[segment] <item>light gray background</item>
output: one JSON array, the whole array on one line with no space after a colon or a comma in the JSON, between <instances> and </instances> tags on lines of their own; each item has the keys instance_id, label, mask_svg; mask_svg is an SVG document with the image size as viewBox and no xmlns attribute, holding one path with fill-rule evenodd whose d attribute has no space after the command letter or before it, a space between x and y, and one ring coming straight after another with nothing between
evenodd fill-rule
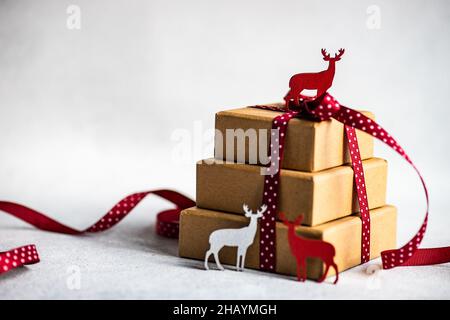
<instances>
[{"instance_id":1,"label":"light gray background","mask_svg":"<svg viewBox=\"0 0 450 320\"><path fill-rule=\"evenodd\" d=\"M334 85L331 91L343 104L373 111L379 120L400 142L423 172L431 192L431 216L424 246L442 246L450 244L448 207L449 109L448 103L450 2L446 1L191 1L97 0L49 1L0 0L0 198L26 204L66 223L81 228L93 222L122 197L131 192L164 187L175 188L195 197L195 160L212 155L212 146L205 141L203 150L192 150L191 158L181 163L171 156L177 143L170 138L177 129L193 130L197 120L205 130L214 126L214 113L222 109L281 100L287 90L288 79L293 73L322 70L327 64L321 59L320 48L325 47L332 51L344 46L347 52L338 63ZM368 277L361 266L341 274L340 285L299 284L284 276L270 276L257 272L204 272L199 262L177 258L177 242L154 236L154 212L168 205L152 197L144 201L123 224L106 234L77 238L36 231L8 216L0 215L0 249L4 250L27 243L36 243L43 259L39 264L0 276L0 298L414 298L450 298L450 266L400 268ZM399 206L399 244L403 244L416 232L423 218L424 198L419 182L411 168L392 152L378 143L376 154L390 159L389 202ZM81 7L81 31L66 28L67 8L71 3ZM66 285L68 266L80 266L82 278L81 290L69 290ZM368 5L377 5L381 10L381 30L372 30L366 27Z\"/></svg>"}]
</instances>

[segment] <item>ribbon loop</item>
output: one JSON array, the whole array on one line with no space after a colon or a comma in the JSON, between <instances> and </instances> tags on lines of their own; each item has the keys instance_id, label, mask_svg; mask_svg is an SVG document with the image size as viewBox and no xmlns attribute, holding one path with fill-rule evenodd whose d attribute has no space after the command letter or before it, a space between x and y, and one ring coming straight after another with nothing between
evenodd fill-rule
<instances>
[{"instance_id":1,"label":"ribbon loop","mask_svg":"<svg viewBox=\"0 0 450 320\"><path fill-rule=\"evenodd\" d=\"M300 101L298 105L291 101L288 107L287 110L299 111L298 117L317 122L328 120L333 117L338 113L340 109L340 105L333 96L332 96L326 91L322 96L316 97L301 96ZM282 109L285 111L286 109Z\"/></svg>"},{"instance_id":2,"label":"ribbon loop","mask_svg":"<svg viewBox=\"0 0 450 320\"><path fill-rule=\"evenodd\" d=\"M0 274L7 272L15 268L20 267L25 265L29 265L37 263L40 261L35 245L24 245L26 246L19 247L15 249L5 252L0 252Z\"/></svg>"}]
</instances>

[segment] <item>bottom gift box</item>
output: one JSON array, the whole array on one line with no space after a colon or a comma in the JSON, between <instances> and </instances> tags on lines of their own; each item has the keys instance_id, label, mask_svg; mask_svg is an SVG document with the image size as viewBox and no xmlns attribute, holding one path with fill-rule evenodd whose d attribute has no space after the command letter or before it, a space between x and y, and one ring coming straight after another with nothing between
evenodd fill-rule
<instances>
[{"instance_id":1,"label":"bottom gift box","mask_svg":"<svg viewBox=\"0 0 450 320\"><path fill-rule=\"evenodd\" d=\"M180 221L179 244L179 255L183 257L203 260L209 247L209 235L217 229L230 228L241 228L248 224L249 219L238 215L193 207L182 211ZM361 264L361 234L362 222L357 214L312 227L302 226L295 227L297 234L309 239L319 239L331 243L335 248L336 254L334 258L340 272ZM386 205L382 207L370 210L371 224L370 234L371 250L371 259L375 258L380 256L381 251L396 248L396 231L397 211L395 207L390 205ZM276 222L276 272L281 274L296 275L296 261L290 250L287 235L288 228L281 222ZM257 231L254 242L248 249L245 261L245 267L259 269L259 231ZM324 265L320 259L314 258L307 258L307 279L319 279L324 271ZM231 265L236 265L236 247L223 247L219 254L220 262ZM327 276L335 275L334 271L331 267ZM214 258L210 256L210 265L214 266Z\"/></svg>"}]
</instances>

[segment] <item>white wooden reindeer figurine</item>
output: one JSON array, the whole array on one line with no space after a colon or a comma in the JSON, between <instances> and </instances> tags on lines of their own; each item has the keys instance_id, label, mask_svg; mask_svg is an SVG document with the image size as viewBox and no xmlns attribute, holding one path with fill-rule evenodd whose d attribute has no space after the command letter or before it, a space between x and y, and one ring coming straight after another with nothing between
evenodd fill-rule
<instances>
[{"instance_id":1,"label":"white wooden reindeer figurine","mask_svg":"<svg viewBox=\"0 0 450 320\"><path fill-rule=\"evenodd\" d=\"M237 229L221 229L213 231L210 235L209 239L210 247L208 251L206 252L204 264L206 270L209 270L208 264L208 260L211 254L213 254L217 266L220 270L224 270L224 269L219 260L218 252L225 246L237 247L237 252L236 271L244 271L245 258L248 247L253 243L256 232L258 218L262 217L267 208L267 205L262 205L260 209L255 213L250 210L246 204L244 204L243 208L246 217L250 218L249 226Z\"/></svg>"}]
</instances>

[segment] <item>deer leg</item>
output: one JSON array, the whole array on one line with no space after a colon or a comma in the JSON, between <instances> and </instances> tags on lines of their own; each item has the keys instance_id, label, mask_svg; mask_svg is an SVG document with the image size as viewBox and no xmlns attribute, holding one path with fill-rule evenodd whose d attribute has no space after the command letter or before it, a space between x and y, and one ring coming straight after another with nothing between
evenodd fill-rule
<instances>
[{"instance_id":1,"label":"deer leg","mask_svg":"<svg viewBox=\"0 0 450 320\"><path fill-rule=\"evenodd\" d=\"M246 251L245 251L242 256L241 267L241 271L244 271L245 267L245 263Z\"/></svg>"},{"instance_id":2,"label":"deer leg","mask_svg":"<svg viewBox=\"0 0 450 320\"><path fill-rule=\"evenodd\" d=\"M297 263L297 280L300 281L301 281L301 273L300 264L298 260Z\"/></svg>"},{"instance_id":3,"label":"deer leg","mask_svg":"<svg viewBox=\"0 0 450 320\"><path fill-rule=\"evenodd\" d=\"M320 97L321 95L325 93L325 90L322 88L318 88L316 94L316 98Z\"/></svg>"},{"instance_id":4,"label":"deer leg","mask_svg":"<svg viewBox=\"0 0 450 320\"><path fill-rule=\"evenodd\" d=\"M241 261L242 253L243 253L241 248L239 246L237 249L237 253L236 270L239 271L240 271L241 265Z\"/></svg>"},{"instance_id":5,"label":"deer leg","mask_svg":"<svg viewBox=\"0 0 450 320\"><path fill-rule=\"evenodd\" d=\"M221 264L218 256L218 252L213 252L214 258L217 266L219 270L223 271L224 270L225 270L223 266Z\"/></svg>"},{"instance_id":6,"label":"deer leg","mask_svg":"<svg viewBox=\"0 0 450 320\"><path fill-rule=\"evenodd\" d=\"M327 262L325 270L320 278L321 279L316 280L320 283L324 281L328 272L330 266Z\"/></svg>"},{"instance_id":7,"label":"deer leg","mask_svg":"<svg viewBox=\"0 0 450 320\"><path fill-rule=\"evenodd\" d=\"M307 277L307 270L306 263L304 260L302 264L303 277L303 281L306 281Z\"/></svg>"},{"instance_id":8,"label":"deer leg","mask_svg":"<svg viewBox=\"0 0 450 320\"><path fill-rule=\"evenodd\" d=\"M241 255L240 251L238 250L237 254L236 263L236 271L240 271L240 267Z\"/></svg>"},{"instance_id":9,"label":"deer leg","mask_svg":"<svg viewBox=\"0 0 450 320\"><path fill-rule=\"evenodd\" d=\"M237 271L243 271L244 268L245 258L247 248L239 248L238 246L237 255L237 266L236 264Z\"/></svg>"},{"instance_id":10,"label":"deer leg","mask_svg":"<svg viewBox=\"0 0 450 320\"><path fill-rule=\"evenodd\" d=\"M204 264L206 270L209 270L208 262L209 256L213 253L211 252L213 251L209 250L206 252Z\"/></svg>"},{"instance_id":11,"label":"deer leg","mask_svg":"<svg viewBox=\"0 0 450 320\"><path fill-rule=\"evenodd\" d=\"M291 91L292 93L291 97L295 106L299 106L300 102L299 103L300 98L300 94L302 90L303 89L297 88L293 88Z\"/></svg>"},{"instance_id":12,"label":"deer leg","mask_svg":"<svg viewBox=\"0 0 450 320\"><path fill-rule=\"evenodd\" d=\"M298 281L302 281L301 282L305 281L305 280L302 275L302 268L304 268L304 265L300 259L298 259L297 262L297 277Z\"/></svg>"},{"instance_id":13,"label":"deer leg","mask_svg":"<svg viewBox=\"0 0 450 320\"><path fill-rule=\"evenodd\" d=\"M290 107L289 106L291 99L293 103L296 107L297 106L299 105L300 94L302 90L303 89L296 87L294 87L290 89L290 90L287 94L284 99L286 103L286 107Z\"/></svg>"},{"instance_id":14,"label":"deer leg","mask_svg":"<svg viewBox=\"0 0 450 320\"><path fill-rule=\"evenodd\" d=\"M334 282L332 283L335 284L336 284L338 280L339 276L338 268L336 264L335 264L333 260L332 266L335 270L335 273L336 277Z\"/></svg>"},{"instance_id":15,"label":"deer leg","mask_svg":"<svg viewBox=\"0 0 450 320\"><path fill-rule=\"evenodd\" d=\"M288 108L289 108L289 104L292 97L292 90L290 89L284 98L285 102L285 107Z\"/></svg>"}]
</instances>

